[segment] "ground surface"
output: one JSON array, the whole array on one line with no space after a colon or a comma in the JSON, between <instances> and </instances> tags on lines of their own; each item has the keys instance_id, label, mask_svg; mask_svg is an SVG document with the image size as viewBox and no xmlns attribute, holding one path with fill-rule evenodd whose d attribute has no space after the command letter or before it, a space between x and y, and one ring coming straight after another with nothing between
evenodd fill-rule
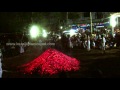
<instances>
[{"instance_id":1,"label":"ground surface","mask_svg":"<svg viewBox=\"0 0 120 90\"><path fill-rule=\"evenodd\" d=\"M120 50L118 49L114 49L106 50L105 55L104 53L103 55L101 50L92 50L89 52L85 50L79 49L74 49L70 52L64 52L64 53L76 58L79 60L81 64L80 65L81 67L79 71L73 72L68 72L66 73L66 77L71 78L112 78L120 77ZM22 73L18 73L16 70L16 67L31 61L33 60L41 54L44 50L41 52L41 49L38 47L31 47L26 50L26 52L22 55L18 55L13 57L5 58L4 57L3 68L3 78L35 78L41 78L39 75L35 75L31 76L27 75L23 75ZM58 78L61 76L57 75L52 75L54 76L46 76L42 77L43 78ZM64 75L63 77L65 77Z\"/></svg>"}]
</instances>

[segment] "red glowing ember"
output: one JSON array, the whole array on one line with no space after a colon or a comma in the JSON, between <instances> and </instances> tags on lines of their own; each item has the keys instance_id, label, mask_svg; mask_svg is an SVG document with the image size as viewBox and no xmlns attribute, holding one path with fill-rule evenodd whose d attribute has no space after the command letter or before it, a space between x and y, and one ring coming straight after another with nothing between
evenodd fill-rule
<instances>
[{"instance_id":1,"label":"red glowing ember","mask_svg":"<svg viewBox=\"0 0 120 90\"><path fill-rule=\"evenodd\" d=\"M58 72L69 71L74 71L79 70L80 66L80 62L76 59L68 56L59 51L58 51L54 49L49 49L47 50L41 55L37 58L30 62L21 66L20 67L20 72L22 72L26 74L34 74L32 73L36 72L41 75L46 74L51 74L49 75L60 73Z\"/></svg>"}]
</instances>

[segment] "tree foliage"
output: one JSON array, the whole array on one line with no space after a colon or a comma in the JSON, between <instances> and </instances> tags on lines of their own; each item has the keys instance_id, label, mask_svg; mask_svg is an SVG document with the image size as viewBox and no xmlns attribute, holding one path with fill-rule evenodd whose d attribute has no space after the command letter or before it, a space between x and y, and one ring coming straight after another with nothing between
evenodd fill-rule
<instances>
[{"instance_id":1,"label":"tree foliage","mask_svg":"<svg viewBox=\"0 0 120 90\"><path fill-rule=\"evenodd\" d=\"M66 16L66 12L0 12L0 27L1 31L6 32L20 32L24 30L22 29L32 23L32 21L35 23L39 23L40 25L45 26L51 25L56 26L65 21Z\"/></svg>"}]
</instances>

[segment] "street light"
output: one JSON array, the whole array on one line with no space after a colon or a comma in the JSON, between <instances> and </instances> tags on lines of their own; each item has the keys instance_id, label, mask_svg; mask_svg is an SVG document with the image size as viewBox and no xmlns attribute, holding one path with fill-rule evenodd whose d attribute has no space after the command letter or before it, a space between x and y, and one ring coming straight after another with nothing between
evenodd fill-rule
<instances>
[{"instance_id":1,"label":"street light","mask_svg":"<svg viewBox=\"0 0 120 90\"><path fill-rule=\"evenodd\" d=\"M115 13L111 15L110 20L110 24L112 27L112 36L114 36L114 27L118 24L118 20L116 21L116 17L118 19L118 17L120 17L120 13Z\"/></svg>"},{"instance_id":2,"label":"street light","mask_svg":"<svg viewBox=\"0 0 120 90\"><path fill-rule=\"evenodd\" d=\"M75 30L71 29L70 32L70 37L74 35L75 35Z\"/></svg>"},{"instance_id":3,"label":"street light","mask_svg":"<svg viewBox=\"0 0 120 90\"><path fill-rule=\"evenodd\" d=\"M116 19L115 21L116 17L117 16L112 15L110 18L110 25L114 28L116 25Z\"/></svg>"},{"instance_id":4,"label":"street light","mask_svg":"<svg viewBox=\"0 0 120 90\"><path fill-rule=\"evenodd\" d=\"M38 26L35 26L35 25L31 27L30 32L30 36L33 38L35 38L39 36L39 30Z\"/></svg>"},{"instance_id":5,"label":"street light","mask_svg":"<svg viewBox=\"0 0 120 90\"><path fill-rule=\"evenodd\" d=\"M60 26L60 29L63 29L63 26Z\"/></svg>"}]
</instances>

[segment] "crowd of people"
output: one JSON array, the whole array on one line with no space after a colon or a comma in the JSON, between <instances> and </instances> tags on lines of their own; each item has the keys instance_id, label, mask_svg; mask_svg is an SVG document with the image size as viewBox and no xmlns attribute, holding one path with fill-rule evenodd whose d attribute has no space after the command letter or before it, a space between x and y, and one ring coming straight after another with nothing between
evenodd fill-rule
<instances>
[{"instance_id":1,"label":"crowd of people","mask_svg":"<svg viewBox=\"0 0 120 90\"><path fill-rule=\"evenodd\" d=\"M77 34L70 36L69 34L63 33L62 32L61 39L55 38L57 39L53 38L56 40L54 40L57 45L56 45L57 47L69 50L69 49L76 48L76 47L82 49L87 49L89 51L92 49L99 49L103 51L104 54L105 52L105 50L108 49L115 48L119 48L120 46L120 34L119 30L118 30L113 33L111 33L111 31L107 29L103 28L101 29L99 30L101 31L95 31L91 34L87 29L85 32L81 33L78 32ZM59 43L59 44L56 43L60 42Z\"/></svg>"},{"instance_id":2,"label":"crowd of people","mask_svg":"<svg viewBox=\"0 0 120 90\"><path fill-rule=\"evenodd\" d=\"M46 45L46 46L44 45L38 46L41 47L41 50L48 48L54 48L60 51L65 52L65 51L70 52L73 50L71 49L77 48L82 49L86 49L87 51L91 51L91 49L98 49L102 51L104 55L106 49L117 48L119 48L120 46L120 31L119 29L115 29L115 32L113 33L110 32L112 31L104 28L101 29L94 31L93 31L92 35L90 31L91 30L86 30L83 32L78 32L75 34L71 36L72 35L64 33L58 34L49 34L46 38L40 37L42 38L39 38L37 42L40 43L56 43L53 45ZM22 54L26 51L25 49L30 46L22 46L24 45L18 46L5 46L7 45L3 46L3 44L0 48L0 77L2 77L2 57L6 55L4 54L13 54L12 56L14 56L13 52L14 53L17 53ZM23 39L23 44L24 42L25 41L27 41ZM28 42L30 42L29 39ZM7 51L6 52L6 53L3 52ZM9 40L8 41L9 43Z\"/></svg>"},{"instance_id":3,"label":"crowd of people","mask_svg":"<svg viewBox=\"0 0 120 90\"><path fill-rule=\"evenodd\" d=\"M64 33L58 34L52 34L52 33L46 36L48 37L45 38L41 37L35 42L40 43L55 43L55 45L50 45L44 46L46 45L42 46L43 45L39 46L42 48L46 48L51 47L61 50L70 50L74 48L85 49L87 49L89 51L92 49L100 49L104 51L106 50L104 49L110 49L116 47L117 49L120 45L120 32L119 32L120 30L115 30L114 34L113 34L110 32L112 31L105 28L101 28L103 29L95 30L91 33L93 34L91 34L90 30L84 30L84 32L78 32L75 34L71 36L72 35ZM13 41L9 41L8 39L8 41L2 44L1 49L2 49L4 56L7 55L9 55L9 51L12 55L13 54L12 56L14 56L13 51L17 55L21 53L24 53L26 48L30 46L26 46L20 45L21 46L15 45L17 46L13 45L8 45L7 47L6 43L10 43ZM30 42L32 41L26 40L23 39L22 43L29 42ZM20 43L22 42L17 41L13 42L16 43L16 42ZM21 40L21 38L18 38L18 40ZM5 52L7 53L4 54L4 52Z\"/></svg>"}]
</instances>

